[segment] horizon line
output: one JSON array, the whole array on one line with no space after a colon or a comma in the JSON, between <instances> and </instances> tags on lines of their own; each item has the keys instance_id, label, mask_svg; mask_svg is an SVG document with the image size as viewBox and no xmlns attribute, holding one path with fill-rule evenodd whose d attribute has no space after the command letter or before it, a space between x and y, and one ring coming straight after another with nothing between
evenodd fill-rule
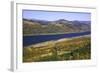
<instances>
[{"instance_id":1,"label":"horizon line","mask_svg":"<svg viewBox=\"0 0 100 73\"><path fill-rule=\"evenodd\" d=\"M46 21L56 21L61 20L72 21L90 21L91 23L91 20L74 20L62 19L50 20L36 19L34 17L33 19L29 18L23 18L21 19L31 20L35 20Z\"/></svg>"}]
</instances>

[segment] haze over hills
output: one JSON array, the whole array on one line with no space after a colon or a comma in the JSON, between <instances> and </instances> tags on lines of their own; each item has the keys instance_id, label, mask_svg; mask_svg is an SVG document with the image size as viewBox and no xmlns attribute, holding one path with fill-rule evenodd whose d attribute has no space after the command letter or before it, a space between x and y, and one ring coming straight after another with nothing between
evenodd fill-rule
<instances>
[{"instance_id":1,"label":"haze over hills","mask_svg":"<svg viewBox=\"0 0 100 73\"><path fill-rule=\"evenodd\" d=\"M53 21L40 20L34 19L31 20L27 19L23 19L23 34L26 35L32 34L33 35L48 34L52 34L65 33L69 33L80 32L84 32L92 30L91 29L91 24L90 26L91 22L89 21L70 21L63 19L61 19Z\"/></svg>"}]
</instances>

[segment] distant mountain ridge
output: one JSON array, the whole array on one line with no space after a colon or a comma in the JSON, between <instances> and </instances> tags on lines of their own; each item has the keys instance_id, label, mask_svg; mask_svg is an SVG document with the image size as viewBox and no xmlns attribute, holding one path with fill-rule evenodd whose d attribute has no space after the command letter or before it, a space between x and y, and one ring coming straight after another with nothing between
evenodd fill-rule
<instances>
[{"instance_id":1,"label":"distant mountain ridge","mask_svg":"<svg viewBox=\"0 0 100 73\"><path fill-rule=\"evenodd\" d=\"M80 32L84 32L92 30L91 29L91 22L89 21L70 21L63 19L61 19L53 21L40 20L34 19L31 20L27 19L23 19L23 33L24 35L31 34L36 35L45 34L49 34L56 33L54 34L61 33L67 33Z\"/></svg>"}]
</instances>

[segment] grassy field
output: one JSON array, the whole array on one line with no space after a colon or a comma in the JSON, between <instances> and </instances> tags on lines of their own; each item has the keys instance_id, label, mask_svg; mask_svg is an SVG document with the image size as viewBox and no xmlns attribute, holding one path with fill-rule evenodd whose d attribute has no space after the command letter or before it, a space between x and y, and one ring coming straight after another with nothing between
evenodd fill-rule
<instances>
[{"instance_id":1,"label":"grassy field","mask_svg":"<svg viewBox=\"0 0 100 73\"><path fill-rule=\"evenodd\" d=\"M70 60L79 60L90 59L91 57L91 38L89 37L78 37L78 38L62 39L63 40L52 41L44 42L39 44L33 45L27 47L23 47L23 61L24 63L31 62L35 62L50 61L62 61L67 60L65 61Z\"/></svg>"}]
</instances>

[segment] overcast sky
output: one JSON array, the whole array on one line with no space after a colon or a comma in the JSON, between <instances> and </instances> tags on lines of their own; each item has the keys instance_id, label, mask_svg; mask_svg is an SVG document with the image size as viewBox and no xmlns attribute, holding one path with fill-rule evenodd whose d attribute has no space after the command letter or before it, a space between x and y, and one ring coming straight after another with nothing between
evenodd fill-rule
<instances>
[{"instance_id":1,"label":"overcast sky","mask_svg":"<svg viewBox=\"0 0 100 73\"><path fill-rule=\"evenodd\" d=\"M46 11L42 11L28 10L23 10L23 18L30 19L34 19L45 20L52 21L60 19L65 19L71 21L75 20L82 21L90 21L91 19L91 14L89 13L84 13L80 12L82 13L78 12L60 12Z\"/></svg>"}]
</instances>

